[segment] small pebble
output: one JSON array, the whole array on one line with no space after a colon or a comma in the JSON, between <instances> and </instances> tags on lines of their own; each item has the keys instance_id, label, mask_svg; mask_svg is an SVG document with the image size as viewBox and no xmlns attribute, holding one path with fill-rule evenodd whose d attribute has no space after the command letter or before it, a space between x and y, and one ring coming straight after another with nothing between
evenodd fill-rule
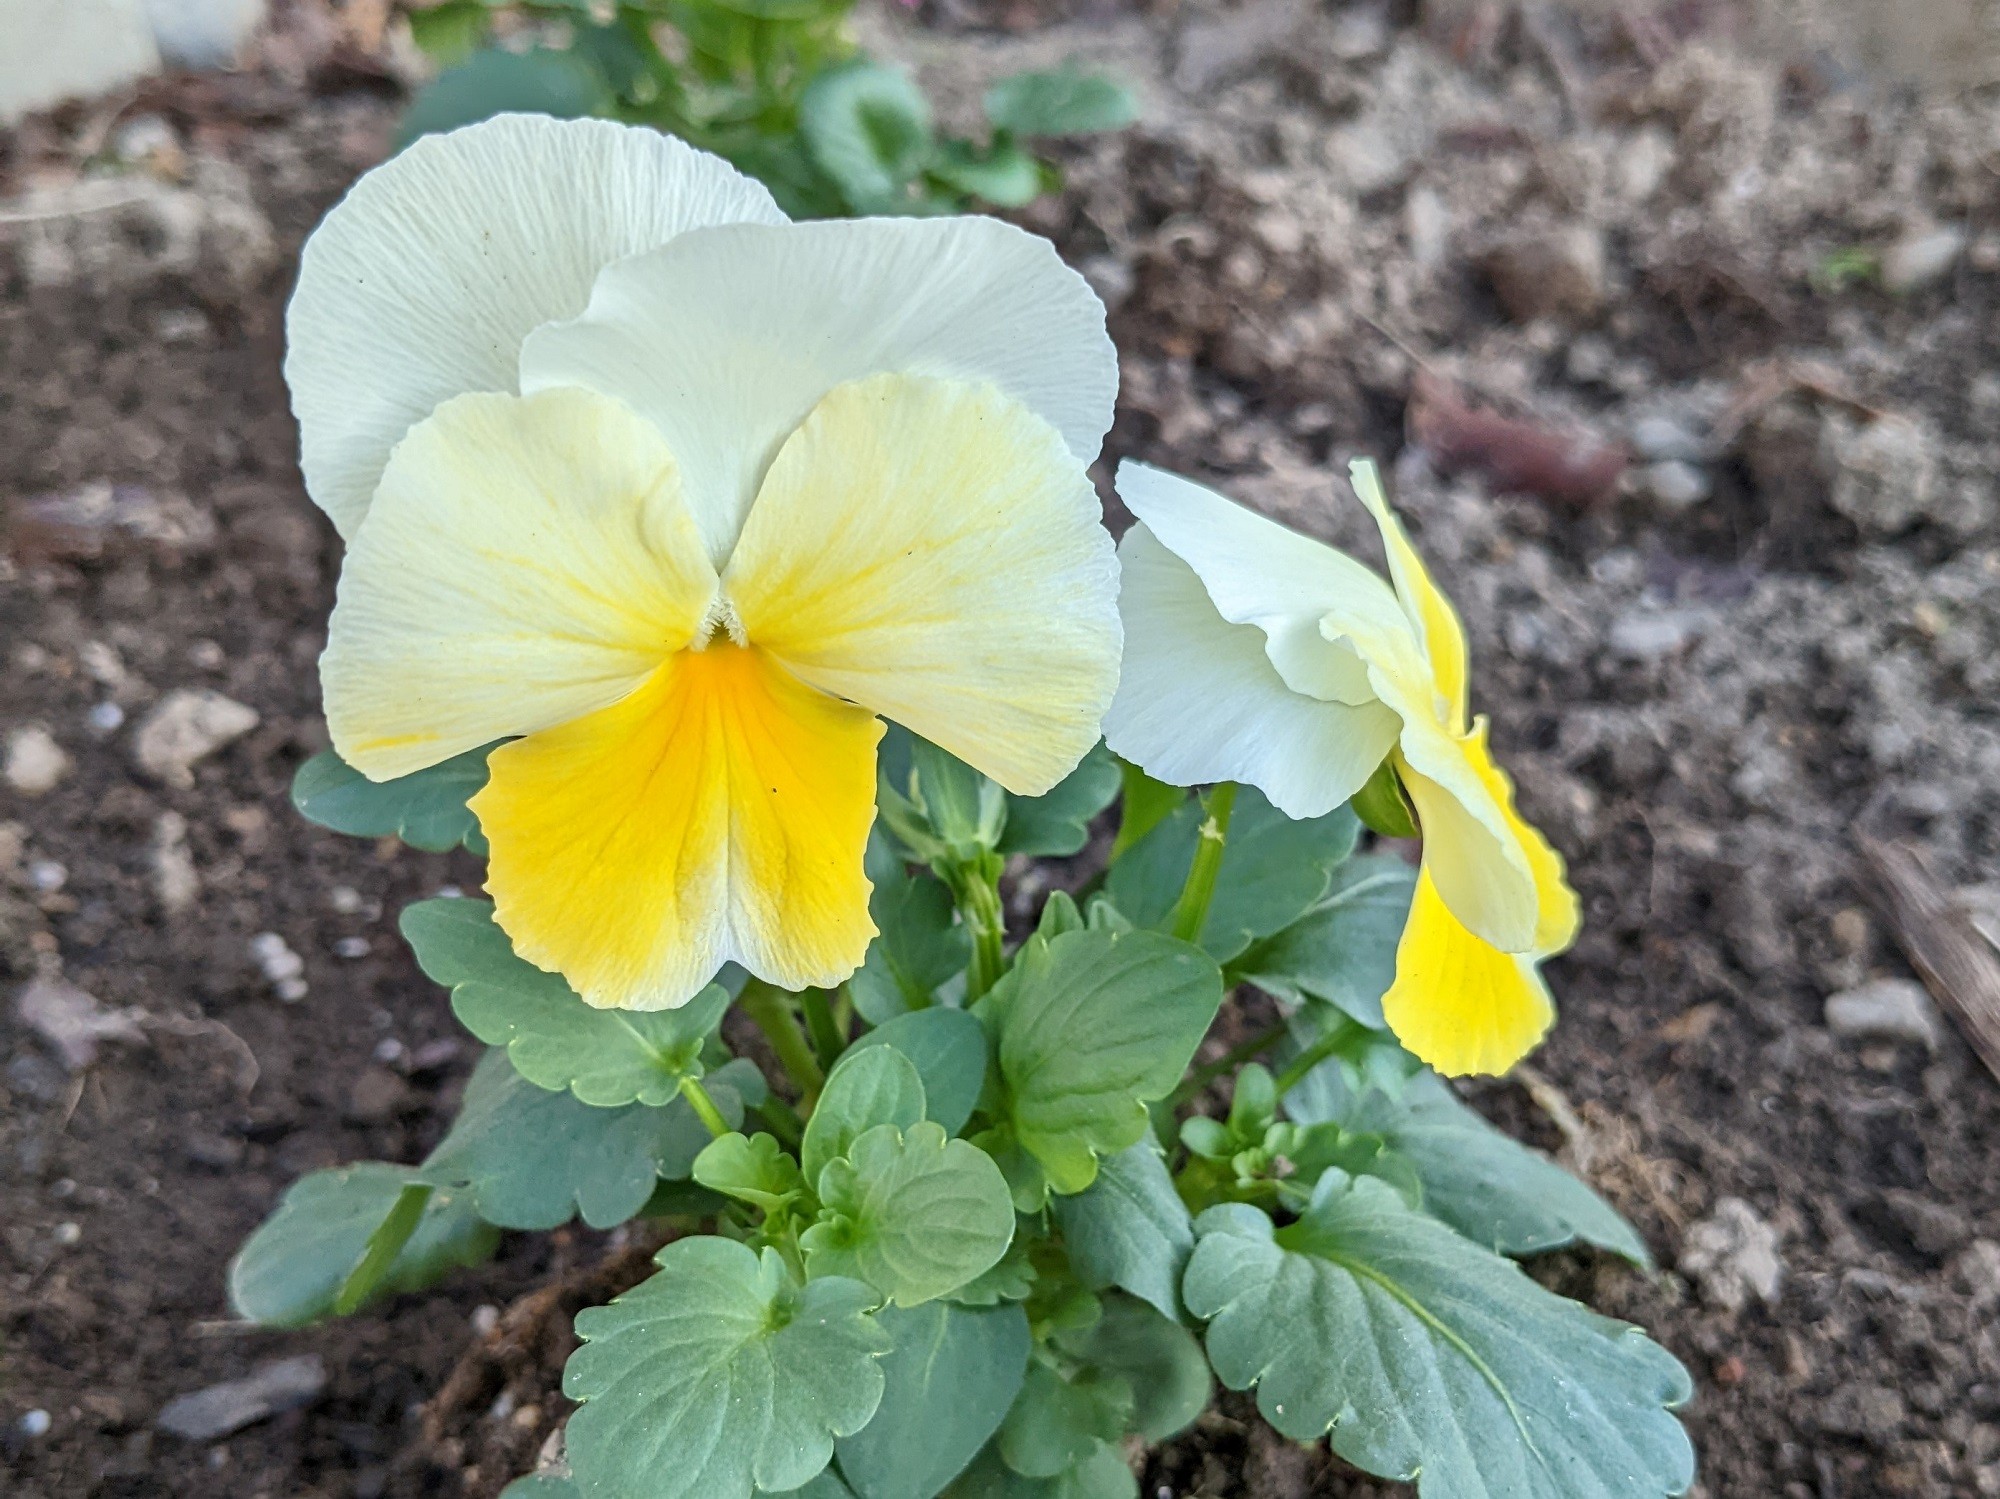
<instances>
[{"instance_id":1,"label":"small pebble","mask_svg":"<svg viewBox=\"0 0 2000 1499\"><path fill-rule=\"evenodd\" d=\"M249 944L249 954L282 1002L291 1003L303 999L309 991L304 976L304 961L285 941L282 936L274 932L263 932L253 937Z\"/></svg>"},{"instance_id":2,"label":"small pebble","mask_svg":"<svg viewBox=\"0 0 2000 1499\"><path fill-rule=\"evenodd\" d=\"M1663 416L1645 416L1633 422L1630 431L1631 444L1639 456L1652 463L1675 461L1686 463L1699 462L1708 456L1707 445L1698 434L1679 421Z\"/></svg>"},{"instance_id":3,"label":"small pebble","mask_svg":"<svg viewBox=\"0 0 2000 1499\"><path fill-rule=\"evenodd\" d=\"M1968 238L1965 230L1955 225L1907 234L1884 253L1881 262L1882 285L1893 294L1910 294L1940 283L1949 275L1966 249Z\"/></svg>"},{"instance_id":4,"label":"small pebble","mask_svg":"<svg viewBox=\"0 0 2000 1499\"><path fill-rule=\"evenodd\" d=\"M365 957L372 951L372 945L366 937L356 936L338 938L333 945L335 955L344 959L353 960Z\"/></svg>"},{"instance_id":5,"label":"small pebble","mask_svg":"<svg viewBox=\"0 0 2000 1499\"><path fill-rule=\"evenodd\" d=\"M500 1318L499 1308L490 1304L481 1304L472 1311L470 1321L473 1332L481 1338L488 1336L497 1328Z\"/></svg>"},{"instance_id":6,"label":"small pebble","mask_svg":"<svg viewBox=\"0 0 2000 1499\"><path fill-rule=\"evenodd\" d=\"M446 884L439 887L435 892L435 898L444 899L453 899L462 898L464 894L462 888L454 884Z\"/></svg>"},{"instance_id":7,"label":"small pebble","mask_svg":"<svg viewBox=\"0 0 2000 1499\"><path fill-rule=\"evenodd\" d=\"M13 731L7 742L3 774L8 786L23 796L38 797L54 789L71 769L71 759L47 730L37 725L30 725Z\"/></svg>"},{"instance_id":8,"label":"small pebble","mask_svg":"<svg viewBox=\"0 0 2000 1499\"><path fill-rule=\"evenodd\" d=\"M140 726L133 741L134 756L142 769L177 789L189 789L193 784L192 766L257 727L260 719L255 710L210 690L175 689L159 702Z\"/></svg>"},{"instance_id":9,"label":"small pebble","mask_svg":"<svg viewBox=\"0 0 2000 1499\"><path fill-rule=\"evenodd\" d=\"M27 1412L17 1421L18 1428L23 1435L30 1438L38 1438L48 1433L52 1426L52 1418L48 1410L36 1408Z\"/></svg>"},{"instance_id":10,"label":"small pebble","mask_svg":"<svg viewBox=\"0 0 2000 1499\"><path fill-rule=\"evenodd\" d=\"M329 905L336 914L347 915L357 914L362 910L364 902L360 893L351 886L337 885L329 892Z\"/></svg>"},{"instance_id":11,"label":"small pebble","mask_svg":"<svg viewBox=\"0 0 2000 1499\"><path fill-rule=\"evenodd\" d=\"M221 646L212 640L202 639L192 643L188 650L187 657L190 663L199 669L206 670L215 670L224 664L225 656Z\"/></svg>"},{"instance_id":12,"label":"small pebble","mask_svg":"<svg viewBox=\"0 0 2000 1499\"><path fill-rule=\"evenodd\" d=\"M107 700L94 705L85 716L86 727L91 733L103 737L113 734L124 724L126 716L124 709L116 702Z\"/></svg>"},{"instance_id":13,"label":"small pebble","mask_svg":"<svg viewBox=\"0 0 2000 1499\"><path fill-rule=\"evenodd\" d=\"M1642 482L1654 500L1669 512L1676 513L1690 509L1709 498L1713 491L1713 485L1706 472L1692 463L1675 459L1652 464L1643 472Z\"/></svg>"},{"instance_id":14,"label":"small pebble","mask_svg":"<svg viewBox=\"0 0 2000 1499\"><path fill-rule=\"evenodd\" d=\"M1826 1001L1824 1015L1828 1029L1842 1037L1915 1042L1934 1052L1940 1040L1936 1009L1922 984L1910 979L1885 978L1835 994Z\"/></svg>"},{"instance_id":15,"label":"small pebble","mask_svg":"<svg viewBox=\"0 0 2000 1499\"><path fill-rule=\"evenodd\" d=\"M57 861L49 859L38 859L30 862L27 867L28 880L32 889L41 894L51 894L61 890L67 881L68 872L65 866Z\"/></svg>"},{"instance_id":16,"label":"small pebble","mask_svg":"<svg viewBox=\"0 0 2000 1499\"><path fill-rule=\"evenodd\" d=\"M377 1043L373 1053L375 1060L385 1064L393 1064L405 1054L406 1048L398 1038L386 1037Z\"/></svg>"},{"instance_id":17,"label":"small pebble","mask_svg":"<svg viewBox=\"0 0 2000 1499\"><path fill-rule=\"evenodd\" d=\"M70 1247L80 1243L82 1236L82 1229L75 1221L66 1221L57 1225L52 1232L53 1241L62 1247Z\"/></svg>"}]
</instances>

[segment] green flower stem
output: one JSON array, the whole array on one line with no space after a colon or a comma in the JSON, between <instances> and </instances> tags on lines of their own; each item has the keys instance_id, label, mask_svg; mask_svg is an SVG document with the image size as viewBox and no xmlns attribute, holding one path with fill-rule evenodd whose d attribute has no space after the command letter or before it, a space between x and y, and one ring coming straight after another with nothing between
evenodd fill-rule
<instances>
[{"instance_id":1,"label":"green flower stem","mask_svg":"<svg viewBox=\"0 0 2000 1499\"><path fill-rule=\"evenodd\" d=\"M706 1089L698 1079L691 1076L684 1076L679 1089L714 1138L732 1133L731 1127Z\"/></svg>"},{"instance_id":2,"label":"green flower stem","mask_svg":"<svg viewBox=\"0 0 2000 1499\"><path fill-rule=\"evenodd\" d=\"M1201 1093L1214 1079L1257 1057L1274 1045L1288 1033L1288 1026L1282 1021L1232 1048L1221 1057L1192 1069L1170 1098L1170 1105L1177 1107Z\"/></svg>"},{"instance_id":3,"label":"green flower stem","mask_svg":"<svg viewBox=\"0 0 2000 1499\"><path fill-rule=\"evenodd\" d=\"M1323 1061L1339 1052L1350 1038L1351 1027L1341 1024L1322 1036L1298 1056L1278 1074L1274 1081L1275 1096L1281 1099Z\"/></svg>"},{"instance_id":4,"label":"green flower stem","mask_svg":"<svg viewBox=\"0 0 2000 1499\"><path fill-rule=\"evenodd\" d=\"M1225 782L1215 785L1204 799L1205 819L1200 830L1196 851L1184 886L1173 912L1172 934L1185 942L1198 942L1211 905L1224 852L1237 788L1235 783Z\"/></svg>"},{"instance_id":5,"label":"green flower stem","mask_svg":"<svg viewBox=\"0 0 2000 1499\"><path fill-rule=\"evenodd\" d=\"M780 1062L798 1090L800 1107L808 1108L824 1084L824 1074L792 1008L789 993L752 977L746 982L737 1004L768 1039Z\"/></svg>"},{"instance_id":6,"label":"green flower stem","mask_svg":"<svg viewBox=\"0 0 2000 1499\"><path fill-rule=\"evenodd\" d=\"M796 1110L775 1094L769 1094L755 1111L781 1143L796 1151L803 1138L803 1124Z\"/></svg>"},{"instance_id":7,"label":"green flower stem","mask_svg":"<svg viewBox=\"0 0 2000 1499\"><path fill-rule=\"evenodd\" d=\"M413 1183L403 1187L383 1222L368 1239L362 1255L339 1289L334 1305L335 1314L345 1316L357 1310L378 1287L419 1225L435 1189L429 1185Z\"/></svg>"},{"instance_id":8,"label":"green flower stem","mask_svg":"<svg viewBox=\"0 0 2000 1499\"><path fill-rule=\"evenodd\" d=\"M806 989L799 997L808 1032L821 1067L829 1070L847 1046L846 1036L836 1023L827 992L820 989Z\"/></svg>"},{"instance_id":9,"label":"green flower stem","mask_svg":"<svg viewBox=\"0 0 2000 1499\"><path fill-rule=\"evenodd\" d=\"M988 992L1005 971L1005 920L998 887L1000 861L993 855L977 864L959 865L951 882L961 915L973 939L972 959L967 974L966 1004L970 1004Z\"/></svg>"}]
</instances>

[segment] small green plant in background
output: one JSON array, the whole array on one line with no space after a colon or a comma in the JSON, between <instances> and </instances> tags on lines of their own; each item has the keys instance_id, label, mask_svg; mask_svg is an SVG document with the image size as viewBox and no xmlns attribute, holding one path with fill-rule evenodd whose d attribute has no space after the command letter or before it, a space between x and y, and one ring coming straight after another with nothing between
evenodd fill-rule
<instances>
[{"instance_id":1,"label":"small green plant in background","mask_svg":"<svg viewBox=\"0 0 2000 1499\"><path fill-rule=\"evenodd\" d=\"M924 93L904 72L861 54L846 33L851 0L446 0L408 13L413 37L441 70L413 101L401 126L402 141L510 111L611 118L656 127L715 153L763 182L792 217L944 213L1023 206L1058 185L1058 173L1028 142L1116 129L1136 119L1136 102L1119 83L1073 66L1006 77L983 100L989 131L983 141L939 133Z\"/></svg>"}]
</instances>

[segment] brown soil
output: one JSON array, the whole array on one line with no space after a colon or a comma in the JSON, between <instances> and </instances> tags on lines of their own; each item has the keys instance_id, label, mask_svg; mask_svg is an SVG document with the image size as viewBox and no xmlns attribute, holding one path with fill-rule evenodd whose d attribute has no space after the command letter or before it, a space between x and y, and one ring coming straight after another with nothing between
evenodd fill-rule
<instances>
[{"instance_id":1,"label":"brown soil","mask_svg":"<svg viewBox=\"0 0 2000 1499\"><path fill-rule=\"evenodd\" d=\"M1831 63L1760 64L1712 44L1722 8L1688 1L1645 21L1417 28L1404 6L1076 17L1020 38L883 30L959 102L999 69L1079 51L1120 65L1148 98L1144 128L1073 152L1067 193L1032 216L1106 292L1127 365L1114 451L1196 472L1304 527L1366 545L1335 479L1350 454L1380 456L1472 629L1481 701L1530 808L1569 855L1590 916L1583 944L1551 971L1566 1018L1529 1079L1482 1090L1482 1105L1572 1163L1637 1220L1669 1267L1725 1197L1775 1229L1786 1274L1776 1301L1726 1309L1697 1277L1556 1256L1539 1273L1657 1332L1694 1370L1703 1493L1720 1496L2000 1495L2000 1089L1945 1021L1937 1050L1830 1033L1825 997L1904 967L1851 864L1856 824L1913 840L1961 887L2000 876L2000 523L1996 523L1999 106L1869 91ZM339 1160L417 1158L443 1129L471 1054L393 933L402 903L478 873L470 861L355 843L299 823L285 797L291 772L323 739L313 675L339 551L300 490L280 374L280 311L299 240L344 184L384 149L391 104L362 71L164 84L122 116L160 112L183 152L172 202L0 229L0 737L39 724L74 762L53 792L0 798L0 1470L21 1496L489 1494L554 1424L562 1328L506 1308L554 1277L582 1296L614 1246L589 1233L509 1237L497 1263L345 1323L284 1335L227 1326L222 1267L291 1178ZM1657 470L1594 505L1499 494L1479 470L1438 474L1440 381L1520 418L1622 442L1650 415L1678 425L1710 497L1675 508ZM1382 1492L1322 1455L1270 1439L1233 1399L1148 1464L1145 1493L1273 1498ZM166 1400L303 1350L324 1355L331 1381L316 1404L201 1447L153 1431ZM13 1017L11 995L39 971L147 1015L144 1044L113 1044L75 1076ZM135 768L134 730L166 692L201 686L255 708L260 724L173 785ZM1969 226L1968 246L1941 278L1898 298L1867 285L1823 295L1808 280L1836 249L1889 246L1941 222ZM117 133L87 111L25 127L0 159L0 192L48 181ZM137 530L69 525L38 502L106 483ZM285 1004L250 953L267 931L303 957L308 994ZM450 1412L418 1413L475 1343ZM171 851L181 825L200 891L176 890Z\"/></svg>"}]
</instances>

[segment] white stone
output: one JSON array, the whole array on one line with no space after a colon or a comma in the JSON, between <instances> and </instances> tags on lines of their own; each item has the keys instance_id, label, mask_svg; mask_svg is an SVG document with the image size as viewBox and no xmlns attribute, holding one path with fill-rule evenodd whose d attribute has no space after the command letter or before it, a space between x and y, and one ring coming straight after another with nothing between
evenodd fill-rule
<instances>
[{"instance_id":1,"label":"white stone","mask_svg":"<svg viewBox=\"0 0 2000 1499\"><path fill-rule=\"evenodd\" d=\"M155 822L152 850L154 891L162 909L169 916L180 916L195 904L202 885L187 842L188 824L178 812L166 811Z\"/></svg>"},{"instance_id":2,"label":"white stone","mask_svg":"<svg viewBox=\"0 0 2000 1499\"><path fill-rule=\"evenodd\" d=\"M1886 290L1899 295L1917 292L1941 282L1950 274L1967 247L1968 237L1964 229L1957 225L1907 233L1885 252L1881 261L1881 279Z\"/></svg>"},{"instance_id":3,"label":"white stone","mask_svg":"<svg viewBox=\"0 0 2000 1499\"><path fill-rule=\"evenodd\" d=\"M1884 978L1833 995L1826 1001L1824 1015L1829 1031L1844 1037L1918 1042L1934 1052L1940 1041L1938 1017L1933 1003L1923 984L1911 979Z\"/></svg>"},{"instance_id":4,"label":"white stone","mask_svg":"<svg viewBox=\"0 0 2000 1499\"><path fill-rule=\"evenodd\" d=\"M1713 1215L1688 1229L1678 1261L1679 1268L1700 1286L1706 1299L1727 1311L1740 1311L1753 1295L1767 1305L1775 1304L1780 1295L1785 1268L1779 1253L1780 1235L1740 1198L1726 1197L1718 1201Z\"/></svg>"},{"instance_id":5,"label":"white stone","mask_svg":"<svg viewBox=\"0 0 2000 1499\"><path fill-rule=\"evenodd\" d=\"M157 70L162 62L142 0L0 0L0 127L71 97L104 94Z\"/></svg>"},{"instance_id":6,"label":"white stone","mask_svg":"<svg viewBox=\"0 0 2000 1499\"><path fill-rule=\"evenodd\" d=\"M303 959L291 948L280 934L266 931L253 936L248 945L250 955L281 1001L292 1004L304 998L309 991L304 975L305 967Z\"/></svg>"},{"instance_id":7,"label":"white stone","mask_svg":"<svg viewBox=\"0 0 2000 1499\"><path fill-rule=\"evenodd\" d=\"M209 689L176 689L161 700L145 719L135 736L134 753L141 768L176 788L185 789L193 785L192 766L256 727L260 719L256 711Z\"/></svg>"},{"instance_id":8,"label":"white stone","mask_svg":"<svg viewBox=\"0 0 2000 1499\"><path fill-rule=\"evenodd\" d=\"M81 1071L96 1062L99 1045L105 1041L142 1045L147 1041L136 1010L108 1011L94 996L59 979L43 978L27 983L16 997L15 1008L19 1021L44 1040L71 1072Z\"/></svg>"},{"instance_id":9,"label":"white stone","mask_svg":"<svg viewBox=\"0 0 2000 1499\"><path fill-rule=\"evenodd\" d=\"M21 795L32 797L44 795L55 788L71 768L71 760L47 730L37 725L29 725L16 730L9 736L3 772L7 784Z\"/></svg>"},{"instance_id":10,"label":"white stone","mask_svg":"<svg viewBox=\"0 0 2000 1499\"><path fill-rule=\"evenodd\" d=\"M1708 499L1713 494L1713 485L1706 471L1692 463L1680 460L1670 460L1650 465L1642 474L1642 483L1655 502L1673 514L1690 509Z\"/></svg>"}]
</instances>

